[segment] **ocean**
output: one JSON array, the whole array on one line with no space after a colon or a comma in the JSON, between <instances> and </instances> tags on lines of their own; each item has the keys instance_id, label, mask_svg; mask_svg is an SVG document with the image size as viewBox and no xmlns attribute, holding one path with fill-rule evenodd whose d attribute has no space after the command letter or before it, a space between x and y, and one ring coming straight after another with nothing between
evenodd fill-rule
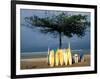
<instances>
[{"instance_id":1,"label":"ocean","mask_svg":"<svg viewBox=\"0 0 100 79\"><path fill-rule=\"evenodd\" d=\"M47 57L48 53L48 51L43 51L45 52L22 52L21 55L21 59L32 58L38 58L43 57ZM90 54L90 50L88 49L81 49L77 50L72 50L72 54L73 54L77 53L81 55L86 54Z\"/></svg>"}]
</instances>

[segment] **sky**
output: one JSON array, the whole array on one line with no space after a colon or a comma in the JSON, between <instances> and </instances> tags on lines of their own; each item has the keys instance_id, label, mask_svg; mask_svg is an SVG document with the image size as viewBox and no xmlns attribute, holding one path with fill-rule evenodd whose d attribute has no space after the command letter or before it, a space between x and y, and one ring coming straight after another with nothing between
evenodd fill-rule
<instances>
[{"instance_id":1,"label":"sky","mask_svg":"<svg viewBox=\"0 0 100 79\"><path fill-rule=\"evenodd\" d=\"M21 46L21 50L22 54L24 52L38 52L42 51L40 52L47 51L49 46L50 49L55 49L59 47L59 40L58 36L57 38L53 38L52 35L48 34L45 34L41 33L36 29L32 29L28 27L23 25L24 23L25 25L25 19L23 18L33 16L35 15L40 17L51 16L53 15L51 14L55 14L56 15L62 12L63 11L46 11L42 10L28 9L21 9L20 12L20 17L21 25L20 23L21 27L20 25L21 31L20 29L21 33L20 31L21 37L20 36ZM76 36L74 35L71 39L70 37L71 49L77 50L75 49L90 49L90 31L85 33L87 34L84 37L80 38L79 38ZM84 12L73 12L65 11L67 12L63 12L68 14L71 15L75 15L79 14L86 15L88 16L88 20L90 20L90 13L86 12L82 13ZM67 48L68 46L69 39L67 37L63 36L62 39L62 48Z\"/></svg>"}]
</instances>

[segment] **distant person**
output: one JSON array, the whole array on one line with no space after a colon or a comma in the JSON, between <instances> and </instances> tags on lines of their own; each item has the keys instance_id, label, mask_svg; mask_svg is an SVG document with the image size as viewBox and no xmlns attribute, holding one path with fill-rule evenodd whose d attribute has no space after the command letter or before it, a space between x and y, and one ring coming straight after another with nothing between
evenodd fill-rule
<instances>
[{"instance_id":1,"label":"distant person","mask_svg":"<svg viewBox=\"0 0 100 79\"><path fill-rule=\"evenodd\" d=\"M84 55L82 51L80 53L80 62L83 58L83 54Z\"/></svg>"}]
</instances>

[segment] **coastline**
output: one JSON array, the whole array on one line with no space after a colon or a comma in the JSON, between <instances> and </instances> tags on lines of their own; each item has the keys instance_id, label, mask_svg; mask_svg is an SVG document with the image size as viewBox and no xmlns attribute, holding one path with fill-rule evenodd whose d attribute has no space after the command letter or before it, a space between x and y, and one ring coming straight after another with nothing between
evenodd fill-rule
<instances>
[{"instance_id":1,"label":"coastline","mask_svg":"<svg viewBox=\"0 0 100 79\"><path fill-rule=\"evenodd\" d=\"M55 68L68 67L79 67L90 66L90 54L84 54L84 57L85 61L84 62L74 63L71 65L66 65L68 66L65 65L61 66L57 66L51 67L49 66L47 60L48 60L47 57L44 56L44 57L31 58L27 58L21 59L20 63L21 62L20 66L22 70L23 69L34 69L47 68Z\"/></svg>"}]
</instances>

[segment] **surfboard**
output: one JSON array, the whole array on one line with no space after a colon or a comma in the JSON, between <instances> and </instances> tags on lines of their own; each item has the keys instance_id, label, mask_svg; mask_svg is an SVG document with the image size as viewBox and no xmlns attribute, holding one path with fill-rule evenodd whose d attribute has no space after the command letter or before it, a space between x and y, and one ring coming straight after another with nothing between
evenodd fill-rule
<instances>
[{"instance_id":1,"label":"surfboard","mask_svg":"<svg viewBox=\"0 0 100 79\"><path fill-rule=\"evenodd\" d=\"M68 65L68 57L66 49L63 49L63 54L64 64L67 65Z\"/></svg>"},{"instance_id":2,"label":"surfboard","mask_svg":"<svg viewBox=\"0 0 100 79\"><path fill-rule=\"evenodd\" d=\"M63 64L63 53L62 49L59 49L59 56L60 62L59 62L62 67Z\"/></svg>"},{"instance_id":3,"label":"surfboard","mask_svg":"<svg viewBox=\"0 0 100 79\"><path fill-rule=\"evenodd\" d=\"M74 63L78 63L79 59L78 54L74 54Z\"/></svg>"},{"instance_id":4,"label":"surfboard","mask_svg":"<svg viewBox=\"0 0 100 79\"><path fill-rule=\"evenodd\" d=\"M59 49L57 49L55 56L55 66L58 66L59 64Z\"/></svg>"},{"instance_id":5,"label":"surfboard","mask_svg":"<svg viewBox=\"0 0 100 79\"><path fill-rule=\"evenodd\" d=\"M67 53L68 61L69 65L72 65L72 60L71 49L69 48L67 49Z\"/></svg>"},{"instance_id":6,"label":"surfboard","mask_svg":"<svg viewBox=\"0 0 100 79\"><path fill-rule=\"evenodd\" d=\"M50 67L53 67L54 65L54 50L51 50L49 56L49 61Z\"/></svg>"}]
</instances>

